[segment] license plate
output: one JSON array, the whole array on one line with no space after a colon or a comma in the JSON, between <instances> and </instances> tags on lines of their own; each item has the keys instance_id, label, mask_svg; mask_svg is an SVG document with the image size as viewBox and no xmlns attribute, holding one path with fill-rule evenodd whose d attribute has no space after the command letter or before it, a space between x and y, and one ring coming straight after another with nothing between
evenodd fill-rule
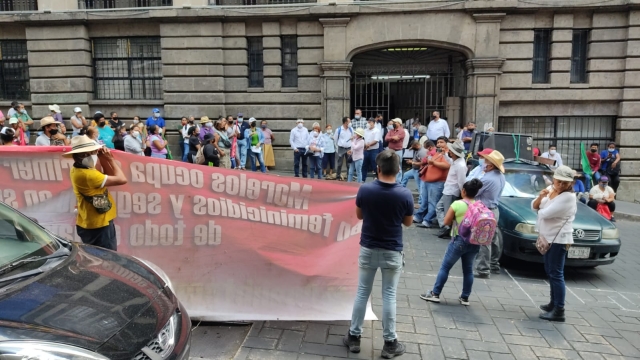
<instances>
[{"instance_id":1,"label":"license plate","mask_svg":"<svg viewBox=\"0 0 640 360\"><path fill-rule=\"evenodd\" d=\"M589 258L590 252L590 248L588 247L573 247L573 246L569 248L568 254L568 258L583 259Z\"/></svg>"}]
</instances>

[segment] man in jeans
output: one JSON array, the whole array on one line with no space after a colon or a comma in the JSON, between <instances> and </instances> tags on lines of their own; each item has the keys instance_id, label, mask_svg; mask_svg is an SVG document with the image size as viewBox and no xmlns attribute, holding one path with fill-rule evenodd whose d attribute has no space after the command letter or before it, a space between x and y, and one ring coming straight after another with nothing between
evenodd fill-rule
<instances>
[{"instance_id":1,"label":"man in jeans","mask_svg":"<svg viewBox=\"0 0 640 360\"><path fill-rule=\"evenodd\" d=\"M413 197L409 190L396 183L395 179L400 165L400 158L391 150L384 150L376 158L378 180L361 186L356 197L356 216L363 221L361 233L359 263L359 284L352 314L351 326L343 341L352 353L360 353L360 341L367 302L370 297L377 269L381 268L383 305L382 319L384 344L381 356L387 360L405 353L405 345L397 341L396 326L396 291L403 266L403 254L402 225L411 226L413 211Z\"/></svg>"},{"instance_id":2,"label":"man in jeans","mask_svg":"<svg viewBox=\"0 0 640 360\"><path fill-rule=\"evenodd\" d=\"M435 155L429 156L422 161L423 165L427 165L427 169L424 175L421 179L423 181L421 190L422 194L422 198L419 210L415 214L413 221L418 224L417 227L427 228L431 228L433 220L436 218L436 206L442 196L445 181L446 181L450 165L445 155L448 151L448 138L442 137L437 140L437 151Z\"/></svg>"},{"instance_id":3,"label":"man in jeans","mask_svg":"<svg viewBox=\"0 0 640 360\"><path fill-rule=\"evenodd\" d=\"M375 161L376 157L379 153L378 146L379 148L379 130L375 127L376 123L374 118L369 118L367 123L367 127L364 132L365 147L364 156L364 160L362 170L362 182L366 182L367 177L370 172L375 171L376 165Z\"/></svg>"},{"instance_id":4,"label":"man in jeans","mask_svg":"<svg viewBox=\"0 0 640 360\"><path fill-rule=\"evenodd\" d=\"M338 128L334 137L337 147L337 179L340 181L344 179L341 172L343 163L344 162L347 172L347 174L350 165L346 162L351 148L351 142L354 135L354 131L350 124L350 118L345 116L342 120L342 126Z\"/></svg>"},{"instance_id":5,"label":"man in jeans","mask_svg":"<svg viewBox=\"0 0 640 360\"><path fill-rule=\"evenodd\" d=\"M293 128L290 133L290 145L294 152L294 169L295 177L299 177L299 173L300 163L302 163L302 177L307 179L307 161L308 157L306 154L306 147L309 143L309 132L304 126L304 119L298 119L297 122L296 127Z\"/></svg>"},{"instance_id":6,"label":"man in jeans","mask_svg":"<svg viewBox=\"0 0 640 360\"><path fill-rule=\"evenodd\" d=\"M448 157L454 161L450 168L444 185L443 194L436 206L436 211L438 223L442 230L437 236L444 239L450 238L451 227L444 224L445 215L452 203L460 198L461 191L466 180L466 174L467 170L466 163L464 159L464 144L458 140L448 146Z\"/></svg>"},{"instance_id":7,"label":"man in jeans","mask_svg":"<svg viewBox=\"0 0 640 360\"><path fill-rule=\"evenodd\" d=\"M482 201L487 208L491 210L494 214L497 223L499 220L499 213L498 206L500 197L505 184L504 169L503 165L504 157L499 151L495 150L489 154L483 156L484 160L484 174L482 178L483 185L474 199L477 201ZM474 277L490 279L490 273L499 274L500 270L499 260L502 250L502 245L497 242L498 229L490 245L481 246L480 251L477 258L478 260Z\"/></svg>"},{"instance_id":8,"label":"man in jeans","mask_svg":"<svg viewBox=\"0 0 640 360\"><path fill-rule=\"evenodd\" d=\"M406 187L410 179L415 179L417 187L419 194L419 204L422 196L421 190L422 184L419 173L422 163L422 159L427 156L427 150L421 146L421 144L416 140L412 140L410 144L410 149L412 149L414 154L413 159L407 159L406 163L412 167L411 170L405 172L402 177L401 186Z\"/></svg>"}]
</instances>

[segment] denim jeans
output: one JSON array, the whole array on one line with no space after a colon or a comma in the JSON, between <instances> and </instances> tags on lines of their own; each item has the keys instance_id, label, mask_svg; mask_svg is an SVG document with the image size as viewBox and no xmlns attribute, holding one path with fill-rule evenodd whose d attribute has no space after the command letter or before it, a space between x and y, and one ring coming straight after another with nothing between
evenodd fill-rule
<instances>
[{"instance_id":1,"label":"denim jeans","mask_svg":"<svg viewBox=\"0 0 640 360\"><path fill-rule=\"evenodd\" d=\"M478 263L476 267L477 272L481 274L489 274L491 270L500 270L499 260L501 256L502 252L502 245L497 240L498 229L496 229L496 234L494 234L491 245L485 245L481 246L478 258ZM493 209L489 209L494 213L494 215L496 222L500 221L499 220L499 212L498 208Z\"/></svg>"},{"instance_id":2,"label":"denim jeans","mask_svg":"<svg viewBox=\"0 0 640 360\"><path fill-rule=\"evenodd\" d=\"M436 209L437 218L440 228L444 227L444 218L449 208L454 201L460 198L453 195L442 195L441 199L437 202Z\"/></svg>"},{"instance_id":3,"label":"denim jeans","mask_svg":"<svg viewBox=\"0 0 640 360\"><path fill-rule=\"evenodd\" d=\"M548 277L551 291L551 301L555 308L564 308L565 304L565 297L566 291L564 277L564 268L567 251L566 244L559 244L553 243L547 253L543 255L545 271Z\"/></svg>"},{"instance_id":4,"label":"denim jeans","mask_svg":"<svg viewBox=\"0 0 640 360\"><path fill-rule=\"evenodd\" d=\"M307 160L308 156L306 154L306 149L304 148L297 148L298 152L294 152L294 169L295 177L299 177L299 171L300 163L302 163L302 177L305 178L307 177Z\"/></svg>"},{"instance_id":5,"label":"denim jeans","mask_svg":"<svg viewBox=\"0 0 640 360\"><path fill-rule=\"evenodd\" d=\"M376 248L372 249L361 247L358 261L359 265L359 283L353 309L350 330L350 334L356 336L362 336L362 327L366 310L366 306L371 293L375 276L378 268L381 268L382 278L382 288L383 306L382 315L383 337L385 341L391 341L397 339L396 330L396 292L403 266L403 253L396 251Z\"/></svg>"},{"instance_id":6,"label":"denim jeans","mask_svg":"<svg viewBox=\"0 0 640 360\"><path fill-rule=\"evenodd\" d=\"M585 180L584 183L585 187L585 191L588 193L590 190L592 186L592 178L593 176L586 173L584 173Z\"/></svg>"},{"instance_id":7,"label":"denim jeans","mask_svg":"<svg viewBox=\"0 0 640 360\"><path fill-rule=\"evenodd\" d=\"M403 154L403 150L395 150L397 156L398 154L399 158L399 162L400 166L399 167L399 171L396 176L396 183L401 183L402 175L402 166Z\"/></svg>"},{"instance_id":8,"label":"denim jeans","mask_svg":"<svg viewBox=\"0 0 640 360\"><path fill-rule=\"evenodd\" d=\"M337 168L337 177L338 177L342 176L342 172L341 174L343 164L343 162L345 166L348 173L349 165L347 162L348 155L347 153L350 149L351 148L337 147L337 164L336 162Z\"/></svg>"},{"instance_id":9,"label":"denim jeans","mask_svg":"<svg viewBox=\"0 0 640 360\"><path fill-rule=\"evenodd\" d=\"M376 163L376 156L379 154L378 149L374 149L370 150L364 150L364 160L362 168L362 182L365 182L369 173L375 170L377 166Z\"/></svg>"},{"instance_id":10,"label":"denim jeans","mask_svg":"<svg viewBox=\"0 0 640 360\"><path fill-rule=\"evenodd\" d=\"M189 145L188 143L184 143L183 141L182 148L182 160L183 162L187 162L188 161Z\"/></svg>"},{"instance_id":11,"label":"denim jeans","mask_svg":"<svg viewBox=\"0 0 640 360\"><path fill-rule=\"evenodd\" d=\"M421 203L422 195L422 181L420 178L419 173L419 169L416 169L412 168L404 173L402 177L401 184L404 187L406 187L410 179L414 178L416 183L419 194L418 204L419 203Z\"/></svg>"},{"instance_id":12,"label":"denim jeans","mask_svg":"<svg viewBox=\"0 0 640 360\"><path fill-rule=\"evenodd\" d=\"M597 171L593 174L594 176L595 182L596 184L599 183L601 177L601 173L598 171Z\"/></svg>"},{"instance_id":13,"label":"denim jeans","mask_svg":"<svg viewBox=\"0 0 640 360\"><path fill-rule=\"evenodd\" d=\"M429 182L421 182L420 195L420 208L414 212L414 221L421 222L425 219L428 212L428 186Z\"/></svg>"},{"instance_id":14,"label":"denim jeans","mask_svg":"<svg viewBox=\"0 0 640 360\"><path fill-rule=\"evenodd\" d=\"M310 157L309 155L309 168L310 178L314 178L314 176L317 172L317 177L318 179L322 179L322 169L321 165L322 161L322 157L318 156L311 155Z\"/></svg>"},{"instance_id":15,"label":"denim jeans","mask_svg":"<svg viewBox=\"0 0 640 360\"><path fill-rule=\"evenodd\" d=\"M442 194L444 187L444 182L433 182L427 183L428 199L428 211L424 219L427 223L431 223L436 217L436 206L443 194Z\"/></svg>"},{"instance_id":16,"label":"denim jeans","mask_svg":"<svg viewBox=\"0 0 640 360\"><path fill-rule=\"evenodd\" d=\"M355 167L356 174L356 178L358 183L362 183L362 169L363 159L358 159L360 160L354 160L349 166L349 168L347 178L347 182L351 182L352 180L353 172Z\"/></svg>"},{"instance_id":17,"label":"denim jeans","mask_svg":"<svg viewBox=\"0 0 640 360\"><path fill-rule=\"evenodd\" d=\"M468 298L471 292L474 278L473 273L473 265L475 258L479 251L480 247L479 245L473 245L466 242L458 235L453 239L451 240L446 251L432 291L436 296L440 294L448 278L450 270L460 258L462 260L463 280L463 285L461 297Z\"/></svg>"},{"instance_id":18,"label":"denim jeans","mask_svg":"<svg viewBox=\"0 0 640 360\"><path fill-rule=\"evenodd\" d=\"M235 149L239 152L240 158L240 163L238 167L243 168L245 168L246 164L247 156L247 150L249 149L247 145L247 141L248 140L244 139L242 140L238 140L237 143L237 149Z\"/></svg>"},{"instance_id":19,"label":"denim jeans","mask_svg":"<svg viewBox=\"0 0 640 360\"><path fill-rule=\"evenodd\" d=\"M266 168L263 160L262 153L256 153L250 150L249 149L249 154L251 161L251 168L253 172L257 171L256 160L260 166L260 170L262 173L266 173Z\"/></svg>"}]
</instances>

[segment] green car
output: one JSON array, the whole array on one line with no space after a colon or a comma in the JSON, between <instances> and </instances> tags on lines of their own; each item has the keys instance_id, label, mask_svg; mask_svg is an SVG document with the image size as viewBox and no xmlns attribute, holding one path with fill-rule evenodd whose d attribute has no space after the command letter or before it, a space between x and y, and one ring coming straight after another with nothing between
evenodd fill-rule
<instances>
[{"instance_id":1,"label":"green car","mask_svg":"<svg viewBox=\"0 0 640 360\"><path fill-rule=\"evenodd\" d=\"M506 183L500 200L499 209L498 235L497 240L502 242L503 257L513 258L526 261L542 263L543 259L535 246L537 234L534 228L538 215L532 210L531 205L532 200L537 197L540 191L551 184L553 173L546 165L536 165L532 163L518 162L504 162ZM583 203L578 202L577 211L573 225L574 230L573 234L574 244L570 247L566 261L566 266L579 267L591 267L613 263L620 249L621 243L618 229L609 221Z\"/></svg>"}]
</instances>

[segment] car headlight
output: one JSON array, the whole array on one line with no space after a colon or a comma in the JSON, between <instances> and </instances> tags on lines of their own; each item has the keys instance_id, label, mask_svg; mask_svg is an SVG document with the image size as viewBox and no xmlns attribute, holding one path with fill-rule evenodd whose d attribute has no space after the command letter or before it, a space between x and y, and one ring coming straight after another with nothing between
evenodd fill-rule
<instances>
[{"instance_id":1,"label":"car headlight","mask_svg":"<svg viewBox=\"0 0 640 360\"><path fill-rule=\"evenodd\" d=\"M34 341L7 341L5 342L0 342L0 360L20 360L24 359L37 360L110 360L106 357L85 349L63 344Z\"/></svg>"},{"instance_id":2,"label":"car headlight","mask_svg":"<svg viewBox=\"0 0 640 360\"><path fill-rule=\"evenodd\" d=\"M515 230L516 231L525 234L534 234L538 233L535 230L535 225L524 223L520 223L516 225Z\"/></svg>"},{"instance_id":3,"label":"car headlight","mask_svg":"<svg viewBox=\"0 0 640 360\"><path fill-rule=\"evenodd\" d=\"M619 237L619 230L616 228L612 228L608 229L603 229L602 234L602 239L618 239Z\"/></svg>"},{"instance_id":4,"label":"car headlight","mask_svg":"<svg viewBox=\"0 0 640 360\"><path fill-rule=\"evenodd\" d=\"M170 288L173 293L175 294L175 292L170 279L166 273L159 267L151 262L150 261L141 259L137 257L135 257L137 260L141 262L149 268L154 272L162 279L166 286Z\"/></svg>"}]
</instances>

